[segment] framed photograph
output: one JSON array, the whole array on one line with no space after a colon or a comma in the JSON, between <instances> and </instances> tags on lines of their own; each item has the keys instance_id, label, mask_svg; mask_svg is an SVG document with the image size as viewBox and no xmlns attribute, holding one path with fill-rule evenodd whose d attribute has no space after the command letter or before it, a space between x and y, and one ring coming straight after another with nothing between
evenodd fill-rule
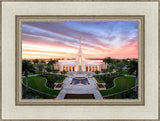
<instances>
[{"instance_id":1,"label":"framed photograph","mask_svg":"<svg viewBox=\"0 0 160 121\"><path fill-rule=\"evenodd\" d=\"M39 16L35 17L29 16L16 16L16 26L17 34L16 38L17 42L17 52L16 50L17 63L16 68L17 74L16 84L17 88L16 92L17 96L16 101L18 106L19 105L31 104L31 99L33 104L54 105L54 104L77 105L81 104L86 105L92 105L96 104L103 105L133 105L137 104L142 105L144 104L144 90L143 86L144 80L144 36L144 23L145 21L144 16L73 16ZM44 31L47 31L47 35L44 35ZM138 51L138 45L142 48ZM121 52L125 47L126 51ZM78 28L83 28L82 30L78 30ZM117 84L117 79L119 80L119 84ZM32 90L36 92L29 92ZM61 102L58 101L62 98ZM99 34L105 34L103 36ZM104 56L108 54L108 57ZM139 76L137 75L139 70ZM46 49L42 51L43 48ZM68 99L67 101L63 99Z\"/></svg>"},{"instance_id":2,"label":"framed photograph","mask_svg":"<svg viewBox=\"0 0 160 121\"><path fill-rule=\"evenodd\" d=\"M149 120L159 120L159 39L159 2L155 0L135 1L85 1L81 0L75 1L45 1L2 1L1 4L1 39L1 89L1 120L82 120Z\"/></svg>"}]
</instances>

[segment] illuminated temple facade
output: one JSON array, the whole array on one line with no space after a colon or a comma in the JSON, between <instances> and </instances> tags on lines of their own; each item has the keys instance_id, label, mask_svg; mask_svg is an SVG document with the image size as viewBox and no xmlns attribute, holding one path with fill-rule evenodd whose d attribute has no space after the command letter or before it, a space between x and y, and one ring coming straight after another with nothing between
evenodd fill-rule
<instances>
[{"instance_id":1,"label":"illuminated temple facade","mask_svg":"<svg viewBox=\"0 0 160 121\"><path fill-rule=\"evenodd\" d=\"M89 60L85 59L81 48L81 40L80 38L79 50L77 54L77 56L75 60L58 60L58 61L55 65L56 68L60 71L68 71L66 72L77 71L75 72L80 71L82 71L93 72L97 70L97 71L101 71L103 69L107 69L107 64L104 64L106 63L102 61L104 60Z\"/></svg>"}]
</instances>

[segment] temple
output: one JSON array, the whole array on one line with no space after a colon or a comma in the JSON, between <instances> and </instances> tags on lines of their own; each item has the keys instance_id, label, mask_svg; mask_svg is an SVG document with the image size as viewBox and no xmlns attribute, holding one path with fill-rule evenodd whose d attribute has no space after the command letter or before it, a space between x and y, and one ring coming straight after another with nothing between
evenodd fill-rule
<instances>
[{"instance_id":1,"label":"temple","mask_svg":"<svg viewBox=\"0 0 160 121\"><path fill-rule=\"evenodd\" d=\"M107 69L107 64L104 64L106 63L102 61L104 60L89 60L85 59L81 48L81 36L80 39L79 48L76 59L74 60L57 60L59 61L55 64L55 68L59 70L60 71L64 71L69 72L74 71L78 72L76 71L85 71L89 72L100 71L103 69Z\"/></svg>"}]
</instances>

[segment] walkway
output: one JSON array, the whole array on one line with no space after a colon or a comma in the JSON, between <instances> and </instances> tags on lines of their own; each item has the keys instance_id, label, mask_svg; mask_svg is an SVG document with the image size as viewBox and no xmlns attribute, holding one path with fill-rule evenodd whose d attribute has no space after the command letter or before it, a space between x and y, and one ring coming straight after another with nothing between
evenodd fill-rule
<instances>
[{"instance_id":1,"label":"walkway","mask_svg":"<svg viewBox=\"0 0 160 121\"><path fill-rule=\"evenodd\" d=\"M64 99L65 95L68 94L94 94L95 99L103 99L103 98L100 93L96 86L96 81L91 77L92 78L88 78L88 80L90 84L91 85L85 85L81 84L73 85L69 84L72 82L72 77L74 76L70 76L66 78L63 83L64 83L63 87L56 99ZM82 77L86 76L81 74L79 75L75 75L78 77Z\"/></svg>"}]
</instances>

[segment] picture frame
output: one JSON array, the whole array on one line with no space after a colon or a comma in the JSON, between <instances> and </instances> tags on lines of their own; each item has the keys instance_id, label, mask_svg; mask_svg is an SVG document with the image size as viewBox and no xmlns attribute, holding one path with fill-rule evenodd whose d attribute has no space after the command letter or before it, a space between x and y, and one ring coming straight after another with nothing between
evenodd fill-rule
<instances>
[{"instance_id":1,"label":"picture frame","mask_svg":"<svg viewBox=\"0 0 160 121\"><path fill-rule=\"evenodd\" d=\"M135 4L134 7L139 3L142 8L140 14L134 15L136 14L132 11L129 15L122 10L122 12L115 15L114 9L117 10L116 5L121 4L116 1L113 2L109 1L85 1L81 0L75 1L63 1L63 0L59 2L50 0L46 2L42 1L28 1L30 2L22 1L9 1L5 0L1 2L2 15L2 39L1 56L2 60L1 65L1 73L2 97L1 95L2 103L2 120L14 119L18 120L23 118L26 119L39 119L39 117L35 118L33 113L31 117L29 116L24 116L25 114L21 112L23 116L19 116L18 112L24 110L23 108L27 109L23 112L27 112L31 109L34 109L30 112L41 110L42 112L43 108L49 108L50 111L53 106L58 111L56 112L57 116L49 117L50 113L46 114L44 118L41 117L40 119L46 120L77 119L83 120L87 119L90 120L94 119L107 120L116 120L111 114L108 117L104 116L106 114L101 114L98 116L93 116L98 110L101 112L106 110L106 106L114 109L110 112L116 111L117 113L121 110L118 111L119 107L122 107L125 113L127 107L133 107L133 110L139 109L139 113L145 111L147 115L144 119L153 119L159 120L159 111L157 112L157 98L153 101L156 104L152 104L152 108L150 108L149 97L146 95L150 94L151 88L149 91L145 91L148 89L149 81L148 80L146 86L146 80L152 79L153 75L150 74L148 68L152 70L155 74L154 80L155 84L152 86L155 87L159 82L159 60L157 55L159 55L158 48L157 49L158 38L156 35L160 35L158 33L159 25L155 31L155 42L150 42L151 45L149 47L149 37L145 35L151 31L147 30L149 20L155 28L157 21L155 23L151 22L153 14L159 13L158 8L160 3L157 0L149 1L146 0L141 2L139 1L120 1L133 8L132 4ZM140 84L139 89L139 93L140 97L138 101L132 100L102 100L104 101L96 100L57 100L21 100L21 80L21 62L21 21L59 21L122 21L138 21L139 23L139 42L139 81ZM101 12L103 10L98 7L95 7L103 4L101 3L107 3L103 6L105 10L110 9L108 4L115 5L111 11L111 13L105 13L98 16L96 12L95 15L90 14L97 10ZM10 28L11 26L16 29L11 31L7 32L9 37L15 36L15 41L7 45L11 46L16 45L12 48L7 48L5 40L10 41L4 33L8 30L5 28ZM67 15L64 15L64 9L57 15L52 15L52 12L48 12L47 9L54 6L58 11L60 6L67 10ZM18 8L20 6L25 3L28 3L28 5L24 5L24 11L30 5L37 6L37 8L33 9L34 13L30 16L31 11L23 13L22 7ZM9 88L9 91L4 92L5 86L7 84L11 81L5 82L5 80L10 78L14 76L15 83L13 88L10 83ZM7 16L3 13L6 13L6 10L15 21L13 25L7 26L5 25L9 21L5 21ZM11 75L11 77L6 77L6 71L5 67L8 65L3 62L9 63L7 64L13 66L10 72L16 73ZM124 118L119 115L117 118L117 120L126 119L134 119L138 120L143 118L139 115L136 117L129 116ZM42 6L46 3L48 7L40 10L45 12L42 14L35 15L36 10L35 9L39 10L38 5ZM90 8L83 11L78 10L72 13L68 13L74 9L74 5L81 7L88 7ZM155 56L154 61L149 60L149 49L151 49ZM13 55L14 53L15 56L11 58L16 60L14 61L4 61L9 59L7 55ZM15 97L8 106L5 101L11 97ZM72 115L69 115L69 111L73 112L78 109L79 114L76 114L72 117ZM3 97L12 91L14 92L13 96ZM80 114L83 114L84 108L85 108L88 115L82 116L82 118ZM59 113L61 111L66 115L62 118ZM154 91L158 91L158 88L154 88ZM151 95L157 97L157 93ZM153 108L155 113L150 113L151 109L153 112ZM84 3L81 5L77 4L80 2ZM92 4L95 8L93 9L90 4ZM123 12L127 15L119 15L123 13ZM22 12L16 12L22 9ZM154 4L157 7L153 8ZM154 63L153 67L150 65ZM143 9L143 3L145 7ZM108 15L112 13L114 15ZM13 110L10 110L11 106ZM49 3L54 3L52 4L49 5ZM140 80L145 80L144 82ZM67 107L69 109L64 109ZM10 113L12 115L7 115ZM39 113L35 115L40 115ZM158 63L158 65L155 64Z\"/></svg>"},{"instance_id":2,"label":"picture frame","mask_svg":"<svg viewBox=\"0 0 160 121\"><path fill-rule=\"evenodd\" d=\"M144 56L144 30L144 26L145 20L144 16L16 16L16 31L17 29L16 38L17 42L16 47L17 48L16 53L16 57L17 62L16 69L17 74L16 82L17 88L15 93L17 94L16 97L16 105L70 105L74 106L72 105L144 105L144 81L141 80L144 80L144 61L145 63ZM21 99L22 91L21 87L22 83L20 80L22 80L22 77L20 77L22 70L22 65L18 65L22 63L22 53L21 55L22 49L21 50L22 44L21 31L22 22L30 22L28 21L37 22L35 21L41 22L45 21L49 22L60 21L68 21L66 22L72 21L76 22L81 21L85 21L89 22L90 21L94 22L99 21L103 22L103 21L107 22L108 20L109 22L112 21L116 22L123 21L132 22L136 21L139 22L139 40L143 40L141 41L139 41L139 47L141 47L141 49L139 49L139 83L139 92L139 97L136 101L136 99L131 100L133 99L128 100L128 99L119 99L95 100L85 100L87 99L81 100L83 99L79 100L53 100L41 99L43 100L37 99L39 100L32 99ZM32 100L32 104L30 101Z\"/></svg>"}]
</instances>

